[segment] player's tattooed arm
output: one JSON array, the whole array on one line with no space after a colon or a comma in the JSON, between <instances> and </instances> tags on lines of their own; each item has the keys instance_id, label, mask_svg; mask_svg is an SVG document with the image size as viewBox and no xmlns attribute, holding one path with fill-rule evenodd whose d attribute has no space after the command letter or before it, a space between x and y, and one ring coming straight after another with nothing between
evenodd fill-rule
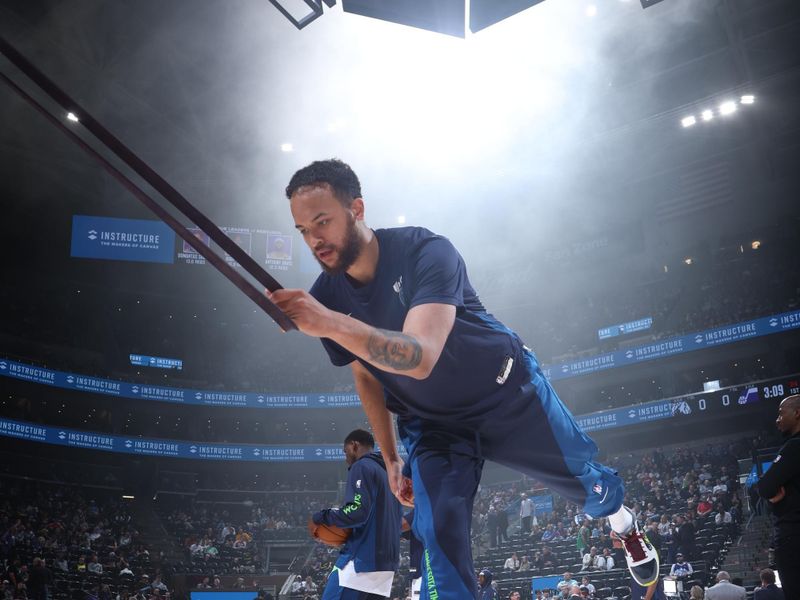
<instances>
[{"instance_id":1,"label":"player's tattooed arm","mask_svg":"<svg viewBox=\"0 0 800 600\"><path fill-rule=\"evenodd\" d=\"M368 338L367 345L370 361L376 363L387 366L398 371L405 371L412 370L419 366L422 358L422 348L419 342L412 336L399 332L380 329L373 329Z\"/></svg>"}]
</instances>

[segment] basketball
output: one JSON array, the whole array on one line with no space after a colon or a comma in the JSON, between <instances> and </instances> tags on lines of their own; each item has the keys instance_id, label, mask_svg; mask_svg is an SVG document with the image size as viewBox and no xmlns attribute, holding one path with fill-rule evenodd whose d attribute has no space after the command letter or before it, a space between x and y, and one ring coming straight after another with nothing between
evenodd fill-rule
<instances>
[{"instance_id":1,"label":"basketball","mask_svg":"<svg viewBox=\"0 0 800 600\"><path fill-rule=\"evenodd\" d=\"M342 546L349 537L351 533L351 529L345 529L332 525L316 524L309 518L308 526L309 532L314 539L327 545L335 547Z\"/></svg>"}]
</instances>

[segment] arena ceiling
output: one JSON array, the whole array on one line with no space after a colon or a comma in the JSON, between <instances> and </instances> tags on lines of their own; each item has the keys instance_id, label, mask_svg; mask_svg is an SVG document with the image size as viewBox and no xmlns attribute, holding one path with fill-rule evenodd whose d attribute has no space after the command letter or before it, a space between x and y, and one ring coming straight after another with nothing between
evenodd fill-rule
<instances>
[{"instance_id":1,"label":"arena ceiling","mask_svg":"<svg viewBox=\"0 0 800 600\"><path fill-rule=\"evenodd\" d=\"M666 0L645 11L637 2L607 2L592 9L582 0L550 0L462 41L332 10L299 32L268 1L146 0L135 2L0 1L0 32L218 224L291 231L292 225L281 190L294 170L312 160L333 155L348 160L361 175L372 226L392 226L400 216L453 237L477 272L518 282L519 269L574 241L631 235L639 240L625 259L651 268L702 238L779 222L786 214L796 216L800 44L800 5L790 0ZM149 212L7 88L0 88L0 176L3 204L2 235L7 292L18 298L46 293L53 299L52 319L91 319L78 305L66 314L63 299L80 287L156 295L172 307L183 297L232 304L249 312L248 302L214 272L73 259L69 257L70 223L74 214L150 218ZM731 116L682 128L681 119L751 93L757 100ZM615 266L569 266L607 278ZM30 89L24 78L2 59L0 69Z\"/></svg>"}]
</instances>

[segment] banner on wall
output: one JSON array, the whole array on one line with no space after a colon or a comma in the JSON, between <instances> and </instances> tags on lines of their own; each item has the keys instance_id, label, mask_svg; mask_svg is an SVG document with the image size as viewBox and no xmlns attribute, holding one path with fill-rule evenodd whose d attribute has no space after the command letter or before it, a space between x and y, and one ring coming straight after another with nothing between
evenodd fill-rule
<instances>
[{"instance_id":1,"label":"banner on wall","mask_svg":"<svg viewBox=\"0 0 800 600\"><path fill-rule=\"evenodd\" d=\"M129 359L132 366L142 366L154 368L183 370L183 363L181 359L158 357L136 354L130 354Z\"/></svg>"},{"instance_id":2,"label":"banner on wall","mask_svg":"<svg viewBox=\"0 0 800 600\"><path fill-rule=\"evenodd\" d=\"M0 358L0 375L51 386L135 399L207 406L269 408L351 408L361 406L356 393L280 394L261 392L232 392L179 388L125 382L42 368ZM554 381L680 354L691 351L800 328L800 310L659 341L632 348L541 368L548 380Z\"/></svg>"},{"instance_id":3,"label":"banner on wall","mask_svg":"<svg viewBox=\"0 0 800 600\"><path fill-rule=\"evenodd\" d=\"M653 323L652 317L646 317L638 320L599 329L598 332L598 338L602 340L637 332L649 330Z\"/></svg>"},{"instance_id":4,"label":"banner on wall","mask_svg":"<svg viewBox=\"0 0 800 600\"><path fill-rule=\"evenodd\" d=\"M344 462L345 457L341 444L331 445L303 445L289 446L279 445L221 444L124 436L47 426L23 421L0 418L0 436L22 440L79 448L144 456L208 460L264 462ZM405 449L397 447L401 454L405 456Z\"/></svg>"},{"instance_id":5,"label":"banner on wall","mask_svg":"<svg viewBox=\"0 0 800 600\"><path fill-rule=\"evenodd\" d=\"M546 513L553 513L553 499L552 495L540 495L538 496L531 496L534 504L535 512L538 515Z\"/></svg>"},{"instance_id":6,"label":"banner on wall","mask_svg":"<svg viewBox=\"0 0 800 600\"><path fill-rule=\"evenodd\" d=\"M293 445L213 444L197 442L132 437L54 427L10 419L0 419L0 436L30 441L97 450L150 456L229 461L284 462L315 461L322 462L345 460L341 444L329 445ZM772 380L731 387L715 391L661 400L578 416L575 421L587 432L632 426L664 419L695 419L705 415L718 417L727 412L767 400L777 404L784 397L800 393L800 377ZM542 495L533 497L537 513L552 511L552 496ZM397 447L401 454L405 455L404 448Z\"/></svg>"},{"instance_id":7,"label":"banner on wall","mask_svg":"<svg viewBox=\"0 0 800 600\"><path fill-rule=\"evenodd\" d=\"M174 231L161 221L100 217L94 216L74 215L72 225L71 257L144 262L172 263L174 258L175 236Z\"/></svg>"},{"instance_id":8,"label":"banner on wall","mask_svg":"<svg viewBox=\"0 0 800 600\"><path fill-rule=\"evenodd\" d=\"M221 227L222 231L250 256L271 271L288 271L296 267L298 249L294 247L294 236L290 233L277 231L236 227ZM183 240L177 252L177 259L179 263L201 265L205 264L206 260L187 243ZM217 247L204 232L198 228L188 228L205 245L213 248L219 253ZM238 267L238 263L226 253L223 252L225 259L231 266ZM310 250L305 252L310 255Z\"/></svg>"},{"instance_id":9,"label":"banner on wall","mask_svg":"<svg viewBox=\"0 0 800 600\"><path fill-rule=\"evenodd\" d=\"M549 380L554 381L640 363L749 339L800 328L800 310L796 310L740 323L706 330L681 336L677 336L630 348L553 365L543 366L542 370Z\"/></svg>"}]
</instances>

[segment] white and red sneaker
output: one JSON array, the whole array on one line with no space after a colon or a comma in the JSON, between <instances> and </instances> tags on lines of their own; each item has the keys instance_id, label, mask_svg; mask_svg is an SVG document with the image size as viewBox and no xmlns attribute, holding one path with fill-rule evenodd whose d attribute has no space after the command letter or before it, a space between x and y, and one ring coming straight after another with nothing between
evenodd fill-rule
<instances>
[{"instance_id":1,"label":"white and red sneaker","mask_svg":"<svg viewBox=\"0 0 800 600\"><path fill-rule=\"evenodd\" d=\"M612 532L612 536L617 537L622 543L629 572L635 581L644 588L655 584L658 580L660 567L658 553L649 541L646 535L639 530L638 524L634 519L634 524L630 532L624 535Z\"/></svg>"}]
</instances>

